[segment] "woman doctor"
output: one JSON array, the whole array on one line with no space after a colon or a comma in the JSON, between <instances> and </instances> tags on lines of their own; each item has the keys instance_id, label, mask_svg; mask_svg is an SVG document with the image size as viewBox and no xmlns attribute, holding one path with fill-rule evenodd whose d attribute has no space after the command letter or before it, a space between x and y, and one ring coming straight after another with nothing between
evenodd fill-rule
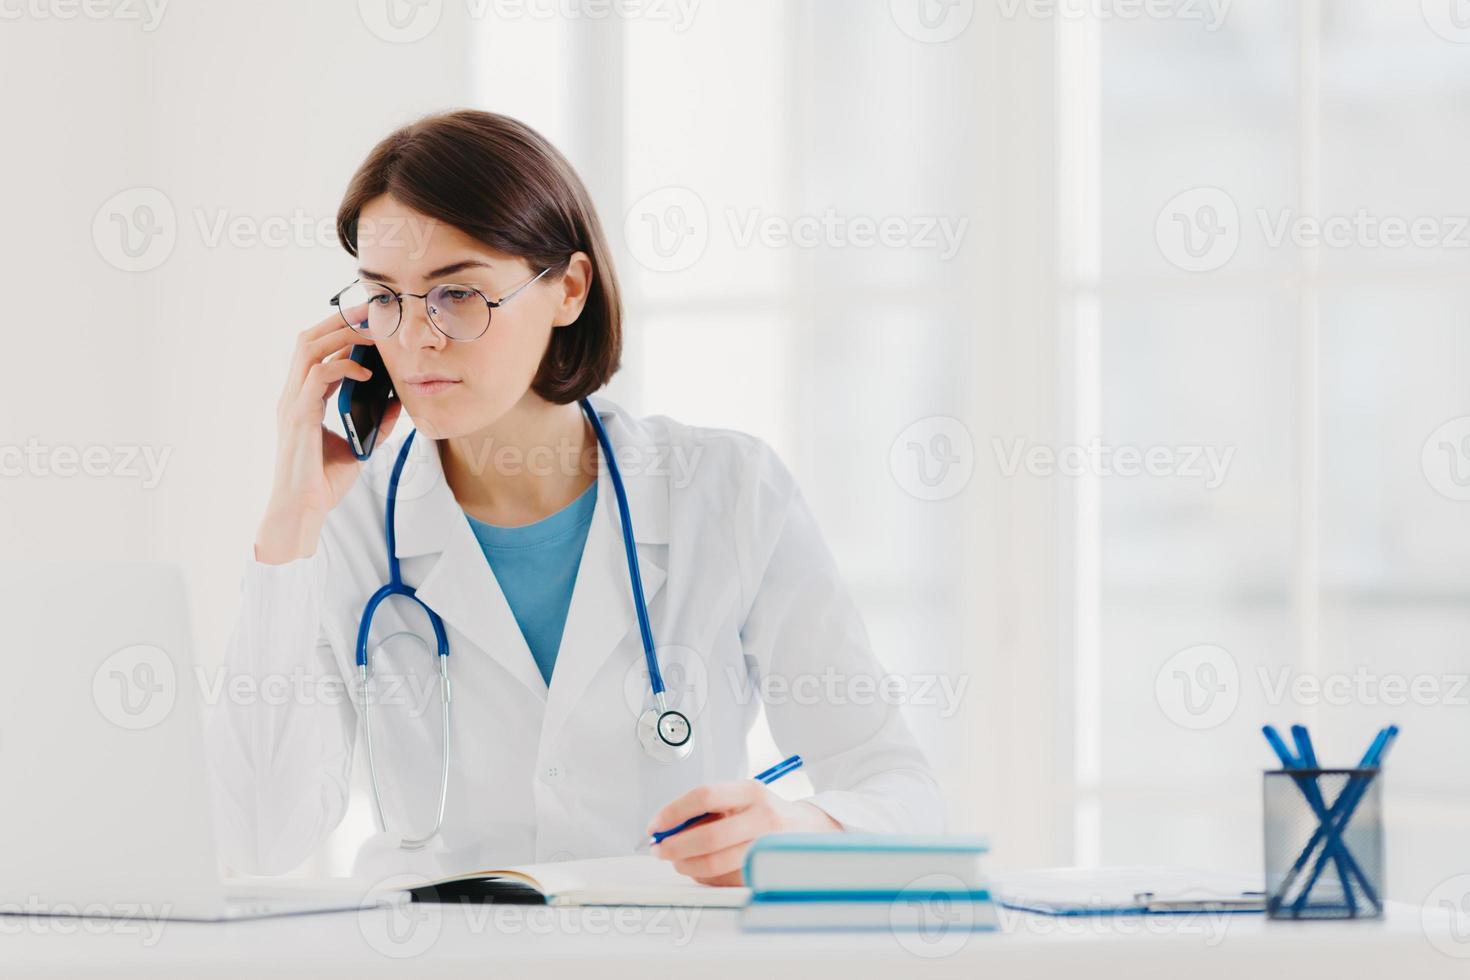
<instances>
[{"instance_id":1,"label":"woman doctor","mask_svg":"<svg viewBox=\"0 0 1470 980\"><path fill-rule=\"evenodd\" d=\"M662 706L687 719L690 737L677 753L652 753L638 722L655 704L610 462L579 402L604 386L618 368L622 336L619 292L603 232L584 186L561 154L527 126L490 112L459 111L425 118L388 135L355 173L336 219L340 242L358 261L357 281L328 317L299 334L277 411L278 442L271 494L243 574L242 607L226 658L232 689L259 695L222 697L210 721L209 744L226 861L245 873L280 873L303 861L344 818L353 781L375 777L379 832L359 854L357 870L448 875L511 864L632 853L653 832L706 812L714 816L651 849L683 874L707 883L738 884L749 843L769 831L934 832L942 827L942 801L924 757L883 687L864 627L790 472L764 443L749 435L633 416L601 397L592 401L621 476L657 663L668 689ZM397 393L366 463L321 422L343 379L366 382L372 371L347 356L353 346L375 346ZM443 623L450 697L447 779L439 666L433 625L421 607L400 595L384 602L371 621L370 742L365 742L356 645L366 602L391 576L384 512L391 497L398 573ZM815 794L792 802L748 776L777 759L747 759L746 736L762 705L782 754L801 754ZM402 410L417 433L390 441Z\"/></svg>"}]
</instances>

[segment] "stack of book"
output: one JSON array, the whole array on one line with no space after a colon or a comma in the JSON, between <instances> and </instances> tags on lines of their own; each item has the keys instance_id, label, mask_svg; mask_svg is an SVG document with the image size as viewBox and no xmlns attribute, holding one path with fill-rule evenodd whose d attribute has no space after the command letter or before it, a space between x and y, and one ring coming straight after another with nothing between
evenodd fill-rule
<instances>
[{"instance_id":1,"label":"stack of book","mask_svg":"<svg viewBox=\"0 0 1470 980\"><path fill-rule=\"evenodd\" d=\"M774 834L759 838L750 848L743 871L752 896L742 915L742 928L751 931L861 929L903 931L932 931L936 926L993 931L998 923L991 892L981 866L988 847L983 839L957 836L915 836L833 833L829 834Z\"/></svg>"}]
</instances>

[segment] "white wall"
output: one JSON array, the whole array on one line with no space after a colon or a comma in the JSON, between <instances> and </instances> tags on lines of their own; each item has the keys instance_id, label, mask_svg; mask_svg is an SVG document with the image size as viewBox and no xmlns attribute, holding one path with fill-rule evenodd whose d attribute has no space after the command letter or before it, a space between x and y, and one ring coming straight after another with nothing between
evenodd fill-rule
<instances>
[{"instance_id":1,"label":"white wall","mask_svg":"<svg viewBox=\"0 0 1470 980\"><path fill-rule=\"evenodd\" d=\"M23 555L146 556L181 561L191 570L203 657L216 657L232 614L239 570L269 484L275 397L294 335L330 312L325 300L350 277L350 260L336 243L331 220L350 173L374 141L398 122L466 100L469 55L449 6L442 28L415 44L391 44L375 37L349 9L289 3L210 4L170 3L153 31L130 21L18 19L0 31L6 149L0 168L9 233L0 242L10 320L4 442L139 444L170 453L161 483L144 491L137 480L27 477L7 481L3 522L6 551ZM156 219L175 236L170 253L164 235L152 239L148 271L121 271L105 258L93 236L93 215L115 195L133 193L114 206L130 214L139 188L155 188L168 202ZM116 234L106 234L102 246L115 252Z\"/></svg>"}]
</instances>

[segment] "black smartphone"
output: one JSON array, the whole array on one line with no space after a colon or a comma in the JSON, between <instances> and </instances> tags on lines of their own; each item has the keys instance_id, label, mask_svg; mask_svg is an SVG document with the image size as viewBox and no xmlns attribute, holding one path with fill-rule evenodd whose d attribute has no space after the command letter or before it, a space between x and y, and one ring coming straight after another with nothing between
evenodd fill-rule
<instances>
[{"instance_id":1,"label":"black smartphone","mask_svg":"<svg viewBox=\"0 0 1470 980\"><path fill-rule=\"evenodd\" d=\"M362 382L350 377L344 379L339 388L338 407L344 430L358 460L367 460L373 451L381 424L390 401L395 395L389 375L376 347L371 345L353 345L349 355L352 360L367 367L373 372L371 378Z\"/></svg>"}]
</instances>

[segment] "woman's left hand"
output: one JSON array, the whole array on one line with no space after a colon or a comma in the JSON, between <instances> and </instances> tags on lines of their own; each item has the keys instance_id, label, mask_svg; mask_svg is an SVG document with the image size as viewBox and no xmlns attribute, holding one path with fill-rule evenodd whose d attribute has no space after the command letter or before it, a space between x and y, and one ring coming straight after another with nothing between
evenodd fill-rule
<instances>
[{"instance_id":1,"label":"woman's left hand","mask_svg":"<svg viewBox=\"0 0 1470 980\"><path fill-rule=\"evenodd\" d=\"M763 834L788 831L813 832L842 830L841 825L817 806L804 801L788 801L776 795L768 786L754 779L699 786L665 806L649 823L648 834L670 828L700 814L711 813L710 817L653 846L650 853L661 859L672 861L677 871L706 885L742 885L744 858L752 842Z\"/></svg>"}]
</instances>

